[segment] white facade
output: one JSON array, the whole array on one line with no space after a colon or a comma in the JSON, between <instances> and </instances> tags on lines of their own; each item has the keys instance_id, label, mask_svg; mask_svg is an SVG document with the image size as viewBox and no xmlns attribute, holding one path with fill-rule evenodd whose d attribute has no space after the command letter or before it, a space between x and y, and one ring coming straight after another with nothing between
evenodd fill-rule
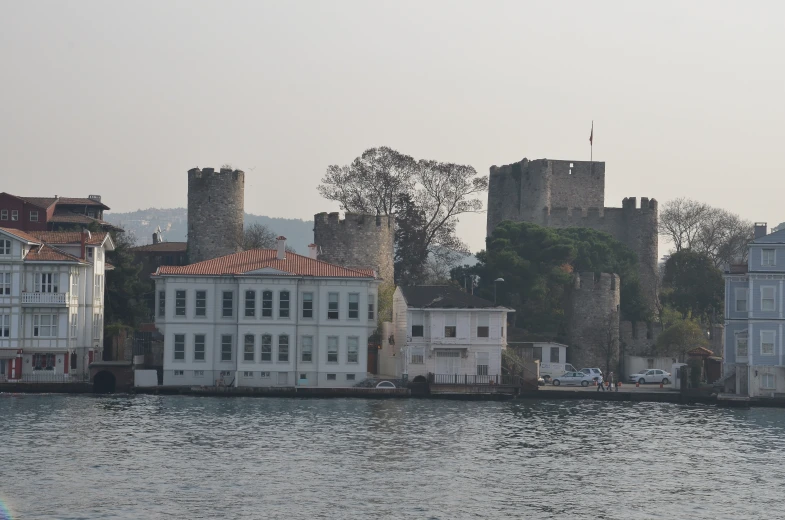
<instances>
[{"instance_id":1,"label":"white facade","mask_svg":"<svg viewBox=\"0 0 785 520\"><path fill-rule=\"evenodd\" d=\"M506 316L510 309L492 306L481 308L459 307L439 308L437 303L432 307L421 307L408 303L404 293L400 287L395 290L393 302L393 323L385 329L385 334L391 331L393 342L386 336L381 354L381 370L384 375L399 377L406 376L411 381L427 379L429 374L440 376L500 376L502 351L506 346Z\"/></svg>"},{"instance_id":2,"label":"white facade","mask_svg":"<svg viewBox=\"0 0 785 520\"><path fill-rule=\"evenodd\" d=\"M367 377L367 340L376 328L377 288L380 281L372 276L310 276L297 274L298 268L294 265L291 270L255 269L242 274L223 275L209 274L209 266L197 274L171 274L171 272L189 272L189 266L178 268L160 269L156 276L156 326L164 338L164 385L197 385L202 386L229 385L243 387L352 387ZM286 252L290 259L303 264L306 258ZM211 260L193 266L208 265ZM319 261L320 267L329 265Z\"/></svg>"},{"instance_id":3,"label":"white facade","mask_svg":"<svg viewBox=\"0 0 785 520\"><path fill-rule=\"evenodd\" d=\"M114 248L110 238L106 233L85 234L85 246L79 240L82 233L66 232L25 232L0 227L0 380L50 381L87 378L89 363L102 357L105 274L105 252Z\"/></svg>"}]
</instances>

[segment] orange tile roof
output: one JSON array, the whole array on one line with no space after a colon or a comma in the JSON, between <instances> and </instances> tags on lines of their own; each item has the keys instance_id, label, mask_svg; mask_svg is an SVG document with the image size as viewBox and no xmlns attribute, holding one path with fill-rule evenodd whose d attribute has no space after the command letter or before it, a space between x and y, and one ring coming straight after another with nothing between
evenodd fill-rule
<instances>
[{"instance_id":1,"label":"orange tile roof","mask_svg":"<svg viewBox=\"0 0 785 520\"><path fill-rule=\"evenodd\" d=\"M79 263L84 263L83 261L76 257L49 245L43 245L31 248L25 256L24 261L59 261Z\"/></svg>"},{"instance_id":2,"label":"orange tile roof","mask_svg":"<svg viewBox=\"0 0 785 520\"><path fill-rule=\"evenodd\" d=\"M214 276L238 274L242 274L266 268L282 271L291 275L300 276L354 278L376 278L373 269L351 269L331 264L293 253L287 252L285 259L279 260L277 256L277 251L273 249L253 249L185 266L160 266L154 275L195 275Z\"/></svg>"},{"instance_id":3,"label":"orange tile roof","mask_svg":"<svg viewBox=\"0 0 785 520\"><path fill-rule=\"evenodd\" d=\"M20 239L30 242L39 243L43 242L38 238L30 234L20 230L9 228L0 228L3 231L13 235Z\"/></svg>"},{"instance_id":4,"label":"orange tile roof","mask_svg":"<svg viewBox=\"0 0 785 520\"><path fill-rule=\"evenodd\" d=\"M76 231L30 231L29 234L35 237L37 241L52 244L80 244L82 232ZM85 243L89 245L101 245L107 237L108 232L92 232L89 239Z\"/></svg>"}]
</instances>

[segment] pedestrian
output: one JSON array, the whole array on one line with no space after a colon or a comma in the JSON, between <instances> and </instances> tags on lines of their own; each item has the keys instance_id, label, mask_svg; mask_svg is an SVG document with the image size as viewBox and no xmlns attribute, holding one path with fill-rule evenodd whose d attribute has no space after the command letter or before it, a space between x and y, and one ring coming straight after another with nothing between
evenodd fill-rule
<instances>
[{"instance_id":1,"label":"pedestrian","mask_svg":"<svg viewBox=\"0 0 785 520\"><path fill-rule=\"evenodd\" d=\"M598 378L597 383L597 391L605 391L604 384L604 382Z\"/></svg>"},{"instance_id":2,"label":"pedestrian","mask_svg":"<svg viewBox=\"0 0 785 520\"><path fill-rule=\"evenodd\" d=\"M608 389L610 392L611 388L611 387L614 383L614 375L612 371L610 371L608 377Z\"/></svg>"}]
</instances>

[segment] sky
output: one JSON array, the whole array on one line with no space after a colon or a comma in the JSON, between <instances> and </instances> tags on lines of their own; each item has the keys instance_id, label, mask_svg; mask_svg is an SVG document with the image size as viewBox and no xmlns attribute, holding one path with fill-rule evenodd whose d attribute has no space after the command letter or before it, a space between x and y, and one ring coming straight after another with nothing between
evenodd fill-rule
<instances>
[{"instance_id":1,"label":"sky","mask_svg":"<svg viewBox=\"0 0 785 520\"><path fill-rule=\"evenodd\" d=\"M693 198L772 226L785 221L785 171L781 155L785 114L785 2L669 1L357 1L34 1L0 0L0 172L0 190L24 196L82 196L98 193L113 211L186 206L188 169L229 164L246 171L245 210L274 217L311 219L314 213L338 210L338 204L321 198L316 189L328 165L348 163L368 148L386 145L413 157L472 165L483 176L491 166L538 158L589 160L589 130L594 120L594 160L606 161L606 206L620 206L624 196L656 198L661 204L678 197ZM475 252L484 246L486 214L463 216L458 232Z\"/></svg>"}]
</instances>

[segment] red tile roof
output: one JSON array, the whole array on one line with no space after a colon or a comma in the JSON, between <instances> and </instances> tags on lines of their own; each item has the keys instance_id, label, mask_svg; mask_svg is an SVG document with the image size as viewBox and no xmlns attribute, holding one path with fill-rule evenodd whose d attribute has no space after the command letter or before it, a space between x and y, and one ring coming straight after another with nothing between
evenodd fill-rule
<instances>
[{"instance_id":1,"label":"red tile roof","mask_svg":"<svg viewBox=\"0 0 785 520\"><path fill-rule=\"evenodd\" d=\"M120 229L108 222L85 215L71 212L60 212L56 210L52 217L49 220L49 222L57 223L90 224L94 222L98 224L116 229Z\"/></svg>"},{"instance_id":2,"label":"red tile roof","mask_svg":"<svg viewBox=\"0 0 785 520\"><path fill-rule=\"evenodd\" d=\"M714 352L704 347L696 347L688 352L688 355L693 356L713 356Z\"/></svg>"},{"instance_id":3,"label":"red tile roof","mask_svg":"<svg viewBox=\"0 0 785 520\"><path fill-rule=\"evenodd\" d=\"M107 206L99 201L88 198L50 197L18 197L29 203L44 208L48 208L54 204L87 206L98 207L105 209L111 209Z\"/></svg>"},{"instance_id":4,"label":"red tile roof","mask_svg":"<svg viewBox=\"0 0 785 520\"><path fill-rule=\"evenodd\" d=\"M57 199L53 197L18 197L28 203L46 209L48 208L57 202Z\"/></svg>"},{"instance_id":5,"label":"red tile roof","mask_svg":"<svg viewBox=\"0 0 785 520\"><path fill-rule=\"evenodd\" d=\"M35 237L37 241L52 244L80 244L82 232L76 231L30 231L29 234ZM101 245L107 237L108 232L92 232L89 239L85 243L89 245Z\"/></svg>"},{"instance_id":6,"label":"red tile roof","mask_svg":"<svg viewBox=\"0 0 785 520\"><path fill-rule=\"evenodd\" d=\"M376 278L373 269L351 269L316 260L287 251L285 259L278 259L276 249L255 249L225 256L185 266L160 266L155 275L197 275L212 276L242 274L266 268L282 271L291 275L321 277L362 278Z\"/></svg>"},{"instance_id":7,"label":"red tile roof","mask_svg":"<svg viewBox=\"0 0 785 520\"><path fill-rule=\"evenodd\" d=\"M85 263L77 257L64 252L54 247L46 245L42 245L40 246L31 248L25 256L24 261L53 261L64 262Z\"/></svg>"},{"instance_id":8,"label":"red tile roof","mask_svg":"<svg viewBox=\"0 0 785 520\"><path fill-rule=\"evenodd\" d=\"M150 244L131 248L130 251L135 252L157 252L161 253L180 252L185 252L187 249L187 242L161 242L157 244Z\"/></svg>"},{"instance_id":9,"label":"red tile roof","mask_svg":"<svg viewBox=\"0 0 785 520\"><path fill-rule=\"evenodd\" d=\"M18 238L26 241L40 244L41 240L34 236L26 232L20 230L9 228L0 228L1 230L17 237Z\"/></svg>"}]
</instances>

